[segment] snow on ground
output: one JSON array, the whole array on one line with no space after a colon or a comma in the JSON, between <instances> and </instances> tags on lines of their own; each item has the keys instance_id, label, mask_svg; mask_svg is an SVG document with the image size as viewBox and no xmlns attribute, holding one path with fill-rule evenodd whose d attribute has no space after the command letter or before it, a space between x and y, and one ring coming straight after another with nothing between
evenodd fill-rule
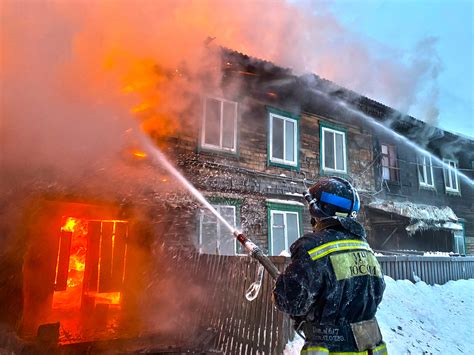
<instances>
[{"instance_id":1,"label":"snow on ground","mask_svg":"<svg viewBox=\"0 0 474 355\"><path fill-rule=\"evenodd\" d=\"M472 333L474 326L474 279L466 280L451 281L444 285L438 285L430 286L423 282L418 282L414 284L407 280L396 281L385 275L386 287L383 300L377 313L377 318L390 355L409 354L474 354L474 337ZM299 354L304 341L298 337L287 345L284 354L289 355Z\"/></svg>"}]
</instances>

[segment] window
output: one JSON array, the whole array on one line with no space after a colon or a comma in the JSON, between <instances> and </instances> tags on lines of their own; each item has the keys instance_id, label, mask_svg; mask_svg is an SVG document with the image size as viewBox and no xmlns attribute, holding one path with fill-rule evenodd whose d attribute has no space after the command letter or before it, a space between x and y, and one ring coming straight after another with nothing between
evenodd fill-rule
<instances>
[{"instance_id":1,"label":"window","mask_svg":"<svg viewBox=\"0 0 474 355\"><path fill-rule=\"evenodd\" d=\"M238 103L222 99L206 97L204 101L204 107L202 128L201 141L202 148L206 148L231 152L236 152L237 130L237 104Z\"/></svg>"},{"instance_id":2,"label":"window","mask_svg":"<svg viewBox=\"0 0 474 355\"><path fill-rule=\"evenodd\" d=\"M268 204L269 222L269 255L278 255L283 251L289 252L289 249L293 242L300 237L301 232L300 228L300 224L302 207L281 204L281 205Z\"/></svg>"},{"instance_id":3,"label":"window","mask_svg":"<svg viewBox=\"0 0 474 355\"><path fill-rule=\"evenodd\" d=\"M269 114L269 160L270 162L292 167L298 167L298 123L297 119L287 117L271 112Z\"/></svg>"},{"instance_id":4,"label":"window","mask_svg":"<svg viewBox=\"0 0 474 355\"><path fill-rule=\"evenodd\" d=\"M207 209L203 209L200 214L199 225L199 249L200 253L223 255L236 255L236 241L231 232L222 222L218 221L216 217L209 211ZM222 217L232 226L236 226L236 206L232 205L212 205Z\"/></svg>"},{"instance_id":5,"label":"window","mask_svg":"<svg viewBox=\"0 0 474 355\"><path fill-rule=\"evenodd\" d=\"M321 144L322 166L324 171L332 172L347 173L346 154L346 149L345 132L336 130L322 126L321 129Z\"/></svg>"},{"instance_id":6,"label":"window","mask_svg":"<svg viewBox=\"0 0 474 355\"><path fill-rule=\"evenodd\" d=\"M382 178L388 181L399 182L400 178L398 164L397 160L396 147L391 145L381 144L382 169Z\"/></svg>"},{"instance_id":7,"label":"window","mask_svg":"<svg viewBox=\"0 0 474 355\"><path fill-rule=\"evenodd\" d=\"M433 188L434 186L433 173L432 160L430 156L425 155L420 157L419 156L418 173L419 179L419 183L421 187L429 187Z\"/></svg>"},{"instance_id":8,"label":"window","mask_svg":"<svg viewBox=\"0 0 474 355\"><path fill-rule=\"evenodd\" d=\"M452 160L444 159L445 166L443 168L444 177L446 192L459 192L459 188L457 170L457 162L456 162Z\"/></svg>"},{"instance_id":9,"label":"window","mask_svg":"<svg viewBox=\"0 0 474 355\"><path fill-rule=\"evenodd\" d=\"M454 252L459 254L461 255L465 255L465 248L464 229L464 223L460 222L462 229L460 230L455 230L453 234L454 240Z\"/></svg>"}]
</instances>

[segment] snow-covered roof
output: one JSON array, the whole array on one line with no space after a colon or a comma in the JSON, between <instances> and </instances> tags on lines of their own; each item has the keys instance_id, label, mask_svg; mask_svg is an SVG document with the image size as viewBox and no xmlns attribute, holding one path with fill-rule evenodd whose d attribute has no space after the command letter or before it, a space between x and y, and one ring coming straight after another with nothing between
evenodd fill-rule
<instances>
[{"instance_id":1,"label":"snow-covered roof","mask_svg":"<svg viewBox=\"0 0 474 355\"><path fill-rule=\"evenodd\" d=\"M398 201L385 201L380 200L369 203L369 207L377 209L409 218L411 223L406 227L407 233L412 234L418 230L437 229L461 230L463 229L462 225L458 223L458 218L450 207L438 207L430 205L417 204L407 201L402 202Z\"/></svg>"},{"instance_id":2,"label":"snow-covered roof","mask_svg":"<svg viewBox=\"0 0 474 355\"><path fill-rule=\"evenodd\" d=\"M300 202L292 200L288 200L274 199L267 199L266 202L281 204L294 205L300 206L304 206L304 204Z\"/></svg>"}]
</instances>

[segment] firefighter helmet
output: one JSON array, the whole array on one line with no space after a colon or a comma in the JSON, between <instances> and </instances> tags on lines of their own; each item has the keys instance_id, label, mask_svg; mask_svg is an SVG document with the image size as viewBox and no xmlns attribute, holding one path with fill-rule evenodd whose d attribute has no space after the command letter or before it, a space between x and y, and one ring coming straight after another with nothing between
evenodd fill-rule
<instances>
[{"instance_id":1,"label":"firefighter helmet","mask_svg":"<svg viewBox=\"0 0 474 355\"><path fill-rule=\"evenodd\" d=\"M322 177L303 194L308 203L310 212L313 218L318 219L337 216L338 217L350 217L355 218L360 207L360 201L359 196L356 190L349 181L340 177L332 176L330 177Z\"/></svg>"}]
</instances>

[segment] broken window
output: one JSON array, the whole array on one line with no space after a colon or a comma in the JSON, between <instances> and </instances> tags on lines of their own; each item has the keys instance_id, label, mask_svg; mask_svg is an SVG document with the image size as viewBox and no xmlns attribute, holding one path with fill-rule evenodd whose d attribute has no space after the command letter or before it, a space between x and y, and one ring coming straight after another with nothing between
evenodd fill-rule
<instances>
[{"instance_id":1,"label":"broken window","mask_svg":"<svg viewBox=\"0 0 474 355\"><path fill-rule=\"evenodd\" d=\"M289 248L294 241L300 237L300 228L299 224L300 216L300 212L293 210L283 210L286 206L281 206L276 209L270 208L269 212L270 216L269 236L270 235L269 255L278 255L283 251L289 252Z\"/></svg>"},{"instance_id":2,"label":"broken window","mask_svg":"<svg viewBox=\"0 0 474 355\"><path fill-rule=\"evenodd\" d=\"M345 132L325 127L322 127L321 133L322 131L321 144L322 162L323 170L331 172L347 173L346 154L346 149Z\"/></svg>"},{"instance_id":3,"label":"broken window","mask_svg":"<svg viewBox=\"0 0 474 355\"><path fill-rule=\"evenodd\" d=\"M443 171L445 184L446 192L459 192L459 187L457 169L457 162L452 160L444 159L445 166L443 167Z\"/></svg>"},{"instance_id":4,"label":"broken window","mask_svg":"<svg viewBox=\"0 0 474 355\"><path fill-rule=\"evenodd\" d=\"M202 147L232 152L236 152L237 128L237 103L223 99L213 98L207 97L204 101L204 110L202 128L201 141Z\"/></svg>"},{"instance_id":5,"label":"broken window","mask_svg":"<svg viewBox=\"0 0 474 355\"><path fill-rule=\"evenodd\" d=\"M238 252L236 248L236 241L232 234L232 232L208 210L202 210L200 214L199 225L199 251L202 253L222 255L234 255ZM236 206L230 205L213 205L217 212L233 227L236 225Z\"/></svg>"},{"instance_id":6,"label":"broken window","mask_svg":"<svg viewBox=\"0 0 474 355\"><path fill-rule=\"evenodd\" d=\"M419 182L421 187L434 187L433 173L432 160L430 156L425 155L420 157L419 158L418 166L418 170Z\"/></svg>"},{"instance_id":7,"label":"broken window","mask_svg":"<svg viewBox=\"0 0 474 355\"><path fill-rule=\"evenodd\" d=\"M387 181L398 182L400 181L400 177L398 163L397 158L396 147L391 145L381 144L382 172L382 178Z\"/></svg>"},{"instance_id":8,"label":"broken window","mask_svg":"<svg viewBox=\"0 0 474 355\"><path fill-rule=\"evenodd\" d=\"M270 113L270 121L269 125L270 129L270 141L269 148L270 162L297 167L297 120L292 118L287 117L273 113Z\"/></svg>"}]
</instances>

